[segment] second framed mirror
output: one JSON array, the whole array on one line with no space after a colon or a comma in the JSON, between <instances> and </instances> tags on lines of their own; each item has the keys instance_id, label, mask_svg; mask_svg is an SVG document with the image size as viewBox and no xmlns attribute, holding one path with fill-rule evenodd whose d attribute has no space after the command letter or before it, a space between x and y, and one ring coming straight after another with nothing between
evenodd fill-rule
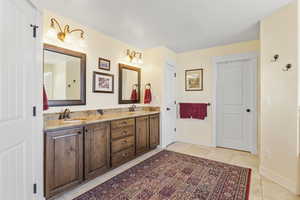
<instances>
[{"instance_id":1,"label":"second framed mirror","mask_svg":"<svg viewBox=\"0 0 300 200\"><path fill-rule=\"evenodd\" d=\"M119 104L127 104L140 103L140 99L141 93L140 89L141 81L141 69L131 66L123 64L119 64Z\"/></svg>"}]
</instances>

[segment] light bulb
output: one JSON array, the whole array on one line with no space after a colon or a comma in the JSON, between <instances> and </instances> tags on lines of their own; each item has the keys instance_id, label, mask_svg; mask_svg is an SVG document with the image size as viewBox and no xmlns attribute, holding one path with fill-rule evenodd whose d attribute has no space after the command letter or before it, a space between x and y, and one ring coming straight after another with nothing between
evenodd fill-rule
<instances>
[{"instance_id":1,"label":"light bulb","mask_svg":"<svg viewBox=\"0 0 300 200\"><path fill-rule=\"evenodd\" d=\"M135 57L132 59L132 63L136 63L134 64L138 63L138 59Z\"/></svg>"},{"instance_id":2,"label":"light bulb","mask_svg":"<svg viewBox=\"0 0 300 200\"><path fill-rule=\"evenodd\" d=\"M139 65L143 64L143 60L142 59L138 59L138 64L141 64Z\"/></svg>"},{"instance_id":3,"label":"light bulb","mask_svg":"<svg viewBox=\"0 0 300 200\"><path fill-rule=\"evenodd\" d=\"M72 43L73 39L73 38L70 34L66 34L64 42L68 43Z\"/></svg>"},{"instance_id":4,"label":"light bulb","mask_svg":"<svg viewBox=\"0 0 300 200\"><path fill-rule=\"evenodd\" d=\"M47 35L49 38L55 39L57 36L57 32L53 26L50 26L52 27L48 30Z\"/></svg>"}]
</instances>

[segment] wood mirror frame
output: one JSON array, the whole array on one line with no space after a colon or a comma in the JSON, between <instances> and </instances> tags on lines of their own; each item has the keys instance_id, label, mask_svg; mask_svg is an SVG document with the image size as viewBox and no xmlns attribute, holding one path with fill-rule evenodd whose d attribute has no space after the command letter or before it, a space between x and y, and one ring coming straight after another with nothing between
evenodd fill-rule
<instances>
[{"instance_id":1,"label":"wood mirror frame","mask_svg":"<svg viewBox=\"0 0 300 200\"><path fill-rule=\"evenodd\" d=\"M119 64L119 97L119 104L131 104L140 103L141 89L140 90L141 82L141 70L142 69L131 66L123 64ZM122 90L123 82L123 69L125 69L135 71L138 73L138 86L137 90L138 94L137 100L123 100L122 98L123 94Z\"/></svg>"},{"instance_id":2,"label":"wood mirror frame","mask_svg":"<svg viewBox=\"0 0 300 200\"><path fill-rule=\"evenodd\" d=\"M43 60L44 58L44 50L53 52L70 56L76 57L80 59L80 99L78 100L48 100L49 107L67 106L86 105L86 54L78 52L48 44L44 44L43 51ZM44 69L44 60L43 62L43 71Z\"/></svg>"}]
</instances>

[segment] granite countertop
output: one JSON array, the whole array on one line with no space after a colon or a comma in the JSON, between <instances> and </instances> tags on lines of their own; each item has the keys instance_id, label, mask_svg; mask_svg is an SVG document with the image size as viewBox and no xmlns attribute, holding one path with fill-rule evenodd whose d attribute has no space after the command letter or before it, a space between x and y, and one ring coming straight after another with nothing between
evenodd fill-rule
<instances>
[{"instance_id":1,"label":"granite countertop","mask_svg":"<svg viewBox=\"0 0 300 200\"><path fill-rule=\"evenodd\" d=\"M44 123L44 131L50 131L64 128L73 127L78 127L86 125L91 124L108 121L130 118L136 117L149 115L156 114L160 113L160 111L147 111L141 110L143 111L128 112L124 112L110 113L102 115L92 115L85 117L78 117L72 118L69 120L46 120Z\"/></svg>"}]
</instances>

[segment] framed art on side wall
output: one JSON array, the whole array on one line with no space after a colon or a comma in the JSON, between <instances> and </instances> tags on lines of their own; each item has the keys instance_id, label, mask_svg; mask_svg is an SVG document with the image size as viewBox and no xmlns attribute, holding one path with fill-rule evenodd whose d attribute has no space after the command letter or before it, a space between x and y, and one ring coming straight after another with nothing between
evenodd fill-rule
<instances>
[{"instance_id":1,"label":"framed art on side wall","mask_svg":"<svg viewBox=\"0 0 300 200\"><path fill-rule=\"evenodd\" d=\"M110 74L103 73L99 72L94 72L93 75L93 92L96 93L114 93L114 75Z\"/></svg>"},{"instance_id":2,"label":"framed art on side wall","mask_svg":"<svg viewBox=\"0 0 300 200\"><path fill-rule=\"evenodd\" d=\"M98 68L102 70L105 70L110 71L110 60L102 58L99 58L98 64Z\"/></svg>"},{"instance_id":3,"label":"framed art on side wall","mask_svg":"<svg viewBox=\"0 0 300 200\"><path fill-rule=\"evenodd\" d=\"M185 91L203 91L203 69L194 69L190 70L186 70L185 73Z\"/></svg>"}]
</instances>

